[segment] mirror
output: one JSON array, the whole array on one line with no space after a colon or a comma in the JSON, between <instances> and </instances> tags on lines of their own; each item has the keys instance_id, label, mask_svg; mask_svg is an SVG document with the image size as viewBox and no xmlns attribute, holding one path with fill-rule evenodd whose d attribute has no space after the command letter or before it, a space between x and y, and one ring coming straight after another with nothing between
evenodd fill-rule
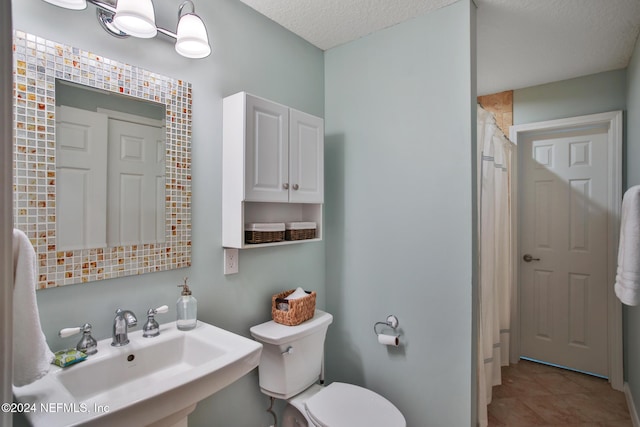
<instances>
[{"instance_id":1,"label":"mirror","mask_svg":"<svg viewBox=\"0 0 640 427\"><path fill-rule=\"evenodd\" d=\"M56 226L57 246L59 251L151 243L165 242L165 131L164 121L166 107L162 105L71 83L56 78Z\"/></svg>"},{"instance_id":2,"label":"mirror","mask_svg":"<svg viewBox=\"0 0 640 427\"><path fill-rule=\"evenodd\" d=\"M30 239L37 253L39 268L38 289L185 267L190 266L191 250L191 84L16 30L14 37L14 123L15 129L14 222ZM148 183L144 184L141 172L127 169L131 163L139 162L141 154L155 149ZM93 152L84 158L77 155L86 148L88 132L118 143L102 142L103 151ZM89 109L101 124L92 131L75 118L83 115ZM149 137L129 137L142 127L143 133L154 127L156 133ZM111 168L121 160L116 173L96 175L95 170ZM88 175L86 164L92 162L100 165L91 167ZM122 202L116 208L109 200ZM96 180L103 182L98 187L92 186ZM140 203L141 198L148 198L148 202ZM58 143L57 138L63 139L66 144ZM97 224L86 225L98 218Z\"/></svg>"}]
</instances>

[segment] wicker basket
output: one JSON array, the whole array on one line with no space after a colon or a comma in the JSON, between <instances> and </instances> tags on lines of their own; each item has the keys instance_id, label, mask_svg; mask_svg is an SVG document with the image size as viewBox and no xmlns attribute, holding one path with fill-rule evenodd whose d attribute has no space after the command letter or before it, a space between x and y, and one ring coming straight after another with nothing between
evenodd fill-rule
<instances>
[{"instance_id":1,"label":"wicker basket","mask_svg":"<svg viewBox=\"0 0 640 427\"><path fill-rule=\"evenodd\" d=\"M290 241L299 240L314 239L316 236L316 232L317 224L314 222L291 222L285 224L285 239Z\"/></svg>"},{"instance_id":2,"label":"wicker basket","mask_svg":"<svg viewBox=\"0 0 640 427\"><path fill-rule=\"evenodd\" d=\"M278 242L284 240L285 234L285 227L284 223L252 223L248 224L245 224L245 243L256 244Z\"/></svg>"},{"instance_id":3,"label":"wicker basket","mask_svg":"<svg viewBox=\"0 0 640 427\"><path fill-rule=\"evenodd\" d=\"M290 300L284 300L289 295L296 291L292 289L275 295L272 298L272 317L275 322L278 323L290 326L298 325L309 319L311 319L314 315L316 303L316 291L307 292L308 296ZM286 311L277 308L277 303L287 302L290 308Z\"/></svg>"}]
</instances>

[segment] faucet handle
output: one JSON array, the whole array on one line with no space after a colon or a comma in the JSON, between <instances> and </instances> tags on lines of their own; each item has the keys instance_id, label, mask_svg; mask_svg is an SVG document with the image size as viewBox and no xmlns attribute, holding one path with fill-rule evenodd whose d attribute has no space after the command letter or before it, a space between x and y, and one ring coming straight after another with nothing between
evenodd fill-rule
<instances>
[{"instance_id":1,"label":"faucet handle","mask_svg":"<svg viewBox=\"0 0 640 427\"><path fill-rule=\"evenodd\" d=\"M154 315L156 314L160 314L167 313L168 311L168 307L167 305L163 305L153 309L149 309L148 315L151 314L152 311Z\"/></svg>"},{"instance_id":2,"label":"faucet handle","mask_svg":"<svg viewBox=\"0 0 640 427\"><path fill-rule=\"evenodd\" d=\"M70 336L72 336L81 332L82 328L83 327L72 327L70 328L64 328L59 331L58 335L62 338L66 338Z\"/></svg>"},{"instance_id":3,"label":"faucet handle","mask_svg":"<svg viewBox=\"0 0 640 427\"><path fill-rule=\"evenodd\" d=\"M149 309L147 313L148 317L147 321L143 327L143 337L147 337L146 338L158 336L160 334L159 325L155 318L155 314L159 314L168 312L168 305L163 305L154 309Z\"/></svg>"},{"instance_id":4,"label":"faucet handle","mask_svg":"<svg viewBox=\"0 0 640 427\"><path fill-rule=\"evenodd\" d=\"M92 326L88 323L85 323L83 326L67 328L64 328L59 331L59 335L62 339L76 334L83 331L83 335L81 339L78 343L76 349L88 355L92 355L97 353L97 342L91 335Z\"/></svg>"}]
</instances>

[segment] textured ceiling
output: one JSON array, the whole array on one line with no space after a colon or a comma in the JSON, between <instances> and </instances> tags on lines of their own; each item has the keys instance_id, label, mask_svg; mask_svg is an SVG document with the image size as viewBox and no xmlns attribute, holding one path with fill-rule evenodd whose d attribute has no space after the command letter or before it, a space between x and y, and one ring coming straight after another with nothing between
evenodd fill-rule
<instances>
[{"instance_id":1,"label":"textured ceiling","mask_svg":"<svg viewBox=\"0 0 640 427\"><path fill-rule=\"evenodd\" d=\"M477 5L478 93L485 94L530 86L626 67L640 30L640 0L475 0ZM456 0L240 0L321 49L326 50L455 2Z\"/></svg>"},{"instance_id":2,"label":"textured ceiling","mask_svg":"<svg viewBox=\"0 0 640 427\"><path fill-rule=\"evenodd\" d=\"M478 90L486 94L506 89L514 89L616 69L624 68L628 65L640 28L640 0L480 0L478 11ZM509 83L508 87L503 86L505 82Z\"/></svg>"},{"instance_id":3,"label":"textured ceiling","mask_svg":"<svg viewBox=\"0 0 640 427\"><path fill-rule=\"evenodd\" d=\"M458 0L240 0L244 3L266 16L323 50L327 50L338 45L351 41L376 31L396 24L421 14L456 2Z\"/></svg>"}]
</instances>

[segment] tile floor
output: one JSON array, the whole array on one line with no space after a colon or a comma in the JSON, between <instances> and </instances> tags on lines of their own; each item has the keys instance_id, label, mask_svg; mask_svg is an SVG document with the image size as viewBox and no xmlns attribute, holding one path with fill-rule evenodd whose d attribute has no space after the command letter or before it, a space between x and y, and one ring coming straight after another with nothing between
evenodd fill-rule
<instances>
[{"instance_id":1,"label":"tile floor","mask_svg":"<svg viewBox=\"0 0 640 427\"><path fill-rule=\"evenodd\" d=\"M488 407L489 427L507 426L522 427L530 426L597 427L632 427L624 393L613 390L606 380L575 372L522 360L517 364L502 368L502 385L494 387L492 403Z\"/></svg>"}]
</instances>

